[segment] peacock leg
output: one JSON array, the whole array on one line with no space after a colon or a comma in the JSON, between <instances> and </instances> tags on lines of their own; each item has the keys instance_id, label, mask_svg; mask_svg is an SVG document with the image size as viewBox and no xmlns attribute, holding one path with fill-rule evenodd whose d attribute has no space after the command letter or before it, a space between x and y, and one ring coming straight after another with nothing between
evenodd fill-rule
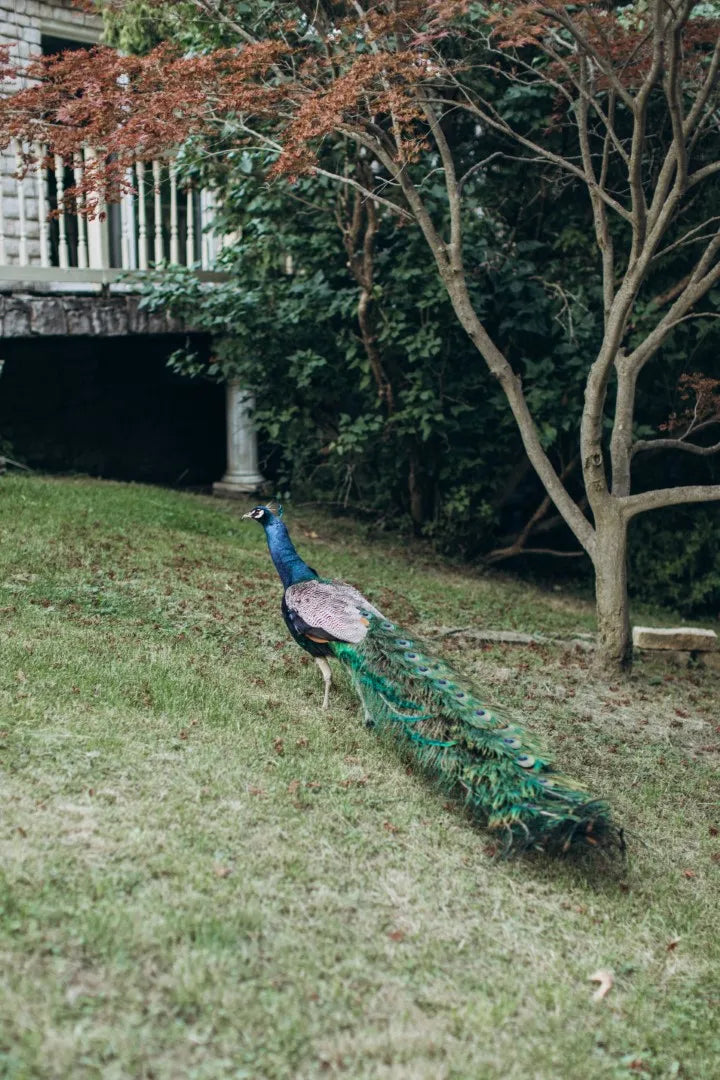
<instances>
[{"instance_id":1,"label":"peacock leg","mask_svg":"<svg viewBox=\"0 0 720 1080\"><path fill-rule=\"evenodd\" d=\"M355 688L363 707L365 724L366 728L370 729L375 726L375 722L370 711L362 691L360 680L354 680Z\"/></svg>"},{"instance_id":2,"label":"peacock leg","mask_svg":"<svg viewBox=\"0 0 720 1080\"><path fill-rule=\"evenodd\" d=\"M321 657L314 657L320 669L324 682L324 695L322 709L327 710L329 703L329 697L331 682L331 669L329 664L325 658Z\"/></svg>"}]
</instances>

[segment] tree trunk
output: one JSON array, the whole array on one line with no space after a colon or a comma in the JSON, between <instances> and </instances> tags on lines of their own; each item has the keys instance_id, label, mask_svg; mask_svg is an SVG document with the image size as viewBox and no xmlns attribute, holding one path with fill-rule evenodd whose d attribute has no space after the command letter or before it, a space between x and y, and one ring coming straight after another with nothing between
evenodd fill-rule
<instances>
[{"instance_id":1,"label":"tree trunk","mask_svg":"<svg viewBox=\"0 0 720 1080\"><path fill-rule=\"evenodd\" d=\"M613 507L608 507L596 520L597 543L594 560L596 583L596 610L598 635L597 666L611 673L630 669L632 662L632 649L627 582L627 521Z\"/></svg>"}]
</instances>

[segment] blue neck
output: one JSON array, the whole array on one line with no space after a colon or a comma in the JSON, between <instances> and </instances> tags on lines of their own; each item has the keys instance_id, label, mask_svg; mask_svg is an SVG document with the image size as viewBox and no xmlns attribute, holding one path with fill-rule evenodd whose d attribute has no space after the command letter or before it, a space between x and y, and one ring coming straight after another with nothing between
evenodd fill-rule
<instances>
[{"instance_id":1,"label":"blue neck","mask_svg":"<svg viewBox=\"0 0 720 1080\"><path fill-rule=\"evenodd\" d=\"M285 588L303 581L315 580L317 576L299 556L291 540L286 527L282 521L274 517L268 524L264 526L269 550L276 569Z\"/></svg>"}]
</instances>

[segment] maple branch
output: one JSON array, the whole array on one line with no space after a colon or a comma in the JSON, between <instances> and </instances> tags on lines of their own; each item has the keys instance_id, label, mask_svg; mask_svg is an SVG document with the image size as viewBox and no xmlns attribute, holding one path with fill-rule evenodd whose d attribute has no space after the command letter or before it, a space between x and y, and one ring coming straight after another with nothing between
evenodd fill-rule
<instances>
[{"instance_id":1,"label":"maple branch","mask_svg":"<svg viewBox=\"0 0 720 1080\"><path fill-rule=\"evenodd\" d=\"M478 117L491 127L534 152L539 157L554 164L587 184L586 172L567 158L552 152L549 148L530 139L513 128L493 110L489 103L483 102L491 112L486 110L470 97L465 87L458 83L457 88L466 100L460 107ZM606 191L598 188L599 197L621 217L631 223L631 213Z\"/></svg>"},{"instance_id":2,"label":"maple branch","mask_svg":"<svg viewBox=\"0 0 720 1080\"><path fill-rule=\"evenodd\" d=\"M522 555L544 555L548 556L573 558L578 557L586 557L588 553L584 550L576 551L567 551L548 548L518 548L511 547L504 549L496 549L488 554L484 561L491 564L505 559Z\"/></svg>"},{"instance_id":3,"label":"maple branch","mask_svg":"<svg viewBox=\"0 0 720 1080\"><path fill-rule=\"evenodd\" d=\"M322 167L313 165L310 169L313 173L339 182L345 186L351 187L364 195L375 204L384 206L398 216L407 221L414 219L412 214L397 204L379 195L375 190L365 186L355 179L326 169Z\"/></svg>"},{"instance_id":4,"label":"maple branch","mask_svg":"<svg viewBox=\"0 0 720 1080\"><path fill-rule=\"evenodd\" d=\"M627 361L639 371L658 350L674 327L683 320L688 312L712 287L720 278L720 261L712 265L715 256L720 252L720 232L718 232L709 243L682 291L665 315L629 356Z\"/></svg>"},{"instance_id":5,"label":"maple branch","mask_svg":"<svg viewBox=\"0 0 720 1080\"><path fill-rule=\"evenodd\" d=\"M687 177L687 185L689 189L707 178L714 175L720 171L720 159L698 169Z\"/></svg>"},{"instance_id":6,"label":"maple branch","mask_svg":"<svg viewBox=\"0 0 720 1080\"><path fill-rule=\"evenodd\" d=\"M560 23L572 36L580 46L585 55L591 57L598 67L608 79L609 83L629 109L633 110L633 100L632 96L619 79L613 67L599 51L595 49L590 40L581 30L564 9L546 8L538 8L539 12L549 20Z\"/></svg>"},{"instance_id":7,"label":"maple branch","mask_svg":"<svg viewBox=\"0 0 720 1080\"><path fill-rule=\"evenodd\" d=\"M694 485L659 489L629 496L618 500L624 519L628 521L639 514L655 509L659 509L671 506L720 500L720 485Z\"/></svg>"},{"instance_id":8,"label":"maple branch","mask_svg":"<svg viewBox=\"0 0 720 1080\"><path fill-rule=\"evenodd\" d=\"M686 138L692 134L702 119L703 112L720 74L720 35L716 41L706 77L696 96L695 100L684 122L684 134Z\"/></svg>"},{"instance_id":9,"label":"maple branch","mask_svg":"<svg viewBox=\"0 0 720 1080\"><path fill-rule=\"evenodd\" d=\"M462 235L461 196L453 157L449 144L433 107L421 89L420 99L443 165L450 218L450 263L454 272L462 272Z\"/></svg>"},{"instance_id":10,"label":"maple branch","mask_svg":"<svg viewBox=\"0 0 720 1080\"><path fill-rule=\"evenodd\" d=\"M707 446L702 446L684 441L684 438L659 438L652 440L639 440L632 446L632 453L633 457L637 454L649 451L660 450L680 450L701 456L708 456L720 452L720 442ZM719 418L714 422L720 422Z\"/></svg>"},{"instance_id":11,"label":"maple branch","mask_svg":"<svg viewBox=\"0 0 720 1080\"><path fill-rule=\"evenodd\" d=\"M694 243L714 238L715 233L711 233L699 236L695 235L701 230L712 223L720 220L720 215L715 215L689 230L681 237L677 240L658 252L653 257L653 261L661 258L680 247L690 243ZM683 288L689 279L689 275L683 281ZM659 303L664 301L656 299L654 303ZM720 162L718 164L720 170Z\"/></svg>"},{"instance_id":12,"label":"maple branch","mask_svg":"<svg viewBox=\"0 0 720 1080\"><path fill-rule=\"evenodd\" d=\"M596 241L602 257L604 323L607 324L614 297L614 251L613 242L608 223L607 208L601 197L604 185L598 183L594 168L590 146L588 126L588 102L589 94L585 93L578 103L576 113L576 123L588 190L592 207ZM581 83L586 90L589 83L589 76L586 59L581 59Z\"/></svg>"},{"instance_id":13,"label":"maple branch","mask_svg":"<svg viewBox=\"0 0 720 1080\"><path fill-rule=\"evenodd\" d=\"M587 554L585 550L578 552L566 552L540 548L526 549L525 544L529 537L536 529L537 525L547 513L551 505L550 495L546 494L534 512L511 544L503 548L493 549L484 559L489 563L495 562L522 554L555 554L561 556L579 556ZM559 474L560 481L564 482L577 465L580 456L575 455Z\"/></svg>"},{"instance_id":14,"label":"maple branch","mask_svg":"<svg viewBox=\"0 0 720 1080\"><path fill-rule=\"evenodd\" d=\"M248 44L257 44L257 39L223 9L222 0L190 0L197 9L210 17L219 21L229 29L230 29Z\"/></svg>"}]
</instances>

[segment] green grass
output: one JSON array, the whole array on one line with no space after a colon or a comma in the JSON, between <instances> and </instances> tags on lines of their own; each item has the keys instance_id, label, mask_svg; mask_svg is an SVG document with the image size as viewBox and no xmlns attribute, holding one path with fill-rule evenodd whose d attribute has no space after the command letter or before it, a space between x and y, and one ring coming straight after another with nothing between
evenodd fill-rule
<instances>
[{"instance_id":1,"label":"green grass","mask_svg":"<svg viewBox=\"0 0 720 1080\"><path fill-rule=\"evenodd\" d=\"M341 672L336 677L329 716L320 712L322 685L315 667L288 638L279 614L280 591L258 526L239 520L244 507L161 490L83 480L2 478L0 489L0 1077L195 1080L338 1077L398 1080L586 1080L643 1077L701 1080L719 1076L720 948L718 944L720 675L642 662L631 678L607 684L589 672L587 655L552 646L484 648L450 637L443 650L497 702L543 738L564 768L611 803L630 836L630 864L620 873L534 858L498 863L489 855L489 837L437 794L361 722L359 709ZM350 578L395 619L430 636L433 626L515 627L569 636L593 628L591 606L560 593L442 565L422 546L367 540L358 527L303 511L290 520L299 547L323 573ZM604 1001L591 1002L595 970L611 969L615 983Z\"/></svg>"}]
</instances>

